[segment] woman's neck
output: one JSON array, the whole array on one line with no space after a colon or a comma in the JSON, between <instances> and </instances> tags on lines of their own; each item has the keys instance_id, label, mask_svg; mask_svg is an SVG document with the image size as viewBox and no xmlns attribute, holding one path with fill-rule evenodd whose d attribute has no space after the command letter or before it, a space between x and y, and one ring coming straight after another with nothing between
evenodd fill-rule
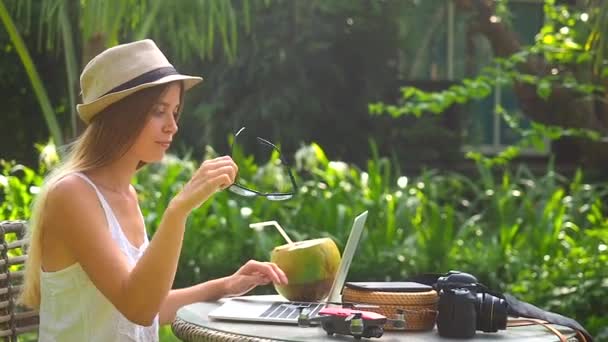
<instances>
[{"instance_id":1,"label":"woman's neck","mask_svg":"<svg viewBox=\"0 0 608 342\"><path fill-rule=\"evenodd\" d=\"M95 184L106 190L121 194L130 195L130 189L131 181L136 171L136 164L130 163L126 163L118 161L108 165L87 171L85 172L92 180Z\"/></svg>"}]
</instances>

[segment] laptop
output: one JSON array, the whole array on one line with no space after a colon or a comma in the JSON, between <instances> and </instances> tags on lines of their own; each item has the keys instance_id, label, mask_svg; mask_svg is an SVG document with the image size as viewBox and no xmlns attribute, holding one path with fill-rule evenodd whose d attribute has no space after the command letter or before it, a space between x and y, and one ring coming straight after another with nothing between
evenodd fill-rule
<instances>
[{"instance_id":1,"label":"laptop","mask_svg":"<svg viewBox=\"0 0 608 342\"><path fill-rule=\"evenodd\" d=\"M256 322L266 322L292 324L297 324L300 312L300 308L307 308L309 313L310 318L317 316L319 311L332 303L341 303L341 294L346 278L349 269L360 240L368 212L366 210L355 218L345 247L337 273L326 301L321 303L279 301L261 300L257 300L246 296L230 298L220 306L209 313L208 317L214 319L239 321Z\"/></svg>"}]
</instances>

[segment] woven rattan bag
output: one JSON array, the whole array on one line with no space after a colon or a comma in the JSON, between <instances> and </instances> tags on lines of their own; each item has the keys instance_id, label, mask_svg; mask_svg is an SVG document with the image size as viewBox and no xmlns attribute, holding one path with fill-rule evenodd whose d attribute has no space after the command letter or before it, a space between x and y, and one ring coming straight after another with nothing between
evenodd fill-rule
<instances>
[{"instance_id":1,"label":"woven rattan bag","mask_svg":"<svg viewBox=\"0 0 608 342\"><path fill-rule=\"evenodd\" d=\"M396 287L392 286L382 286L383 283L376 283L372 286L359 286L371 283L347 283L343 289L342 298L342 302L371 305L364 310L379 313L389 318L396 318L399 310L403 310L405 325L405 330L413 331L430 330L434 327L437 314L437 308L438 296L435 290L431 289L426 289L422 291L419 289L409 292L405 289L400 289L396 292ZM384 330L397 330L392 327L387 325ZM388 285L396 283L384 283Z\"/></svg>"}]
</instances>

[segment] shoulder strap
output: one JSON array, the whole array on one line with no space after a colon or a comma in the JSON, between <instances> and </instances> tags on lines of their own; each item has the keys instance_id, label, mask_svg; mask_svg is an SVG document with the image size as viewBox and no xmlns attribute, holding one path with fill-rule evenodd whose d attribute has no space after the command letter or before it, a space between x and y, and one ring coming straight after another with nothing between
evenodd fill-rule
<instances>
[{"instance_id":1,"label":"shoulder strap","mask_svg":"<svg viewBox=\"0 0 608 342\"><path fill-rule=\"evenodd\" d=\"M84 180L86 182L93 188L100 199L101 200L102 198L105 203L105 199L101 193L98 189L96 185L84 174L80 172L74 172L73 174Z\"/></svg>"},{"instance_id":2,"label":"shoulder strap","mask_svg":"<svg viewBox=\"0 0 608 342\"><path fill-rule=\"evenodd\" d=\"M113 218L114 220L114 215L112 210L102 193L101 193L97 187L87 176L80 172L78 172L72 173L85 181L94 189L106 216L109 226L113 226L110 222Z\"/></svg>"}]
</instances>

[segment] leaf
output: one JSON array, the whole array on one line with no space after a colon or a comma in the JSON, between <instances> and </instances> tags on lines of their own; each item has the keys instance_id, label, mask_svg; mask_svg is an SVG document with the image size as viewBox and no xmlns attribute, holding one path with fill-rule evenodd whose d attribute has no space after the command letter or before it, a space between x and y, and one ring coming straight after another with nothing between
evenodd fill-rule
<instances>
[{"instance_id":1,"label":"leaf","mask_svg":"<svg viewBox=\"0 0 608 342\"><path fill-rule=\"evenodd\" d=\"M417 88L413 87L404 87L401 89L402 97L403 99L407 99L417 94L419 91Z\"/></svg>"},{"instance_id":2,"label":"leaf","mask_svg":"<svg viewBox=\"0 0 608 342\"><path fill-rule=\"evenodd\" d=\"M377 103L369 103L368 106L368 112L373 115L379 115L383 113L384 109L384 104L379 102Z\"/></svg>"},{"instance_id":3,"label":"leaf","mask_svg":"<svg viewBox=\"0 0 608 342\"><path fill-rule=\"evenodd\" d=\"M553 35L549 34L548 34L543 37L542 41L544 44L551 45L554 43L555 43L555 37Z\"/></svg>"},{"instance_id":4,"label":"leaf","mask_svg":"<svg viewBox=\"0 0 608 342\"><path fill-rule=\"evenodd\" d=\"M546 100L548 99L550 95L552 90L552 86L550 82L545 79L543 79L538 83L537 88L537 93L542 99Z\"/></svg>"},{"instance_id":5,"label":"leaf","mask_svg":"<svg viewBox=\"0 0 608 342\"><path fill-rule=\"evenodd\" d=\"M43 115L52 137L56 145L63 145L63 138L56 116L54 112L45 87L41 80L36 67L22 38L15 25L4 4L3 0L0 0L0 19L3 23L18 54L32 85L33 89L41 108Z\"/></svg>"},{"instance_id":6,"label":"leaf","mask_svg":"<svg viewBox=\"0 0 608 342\"><path fill-rule=\"evenodd\" d=\"M584 52L577 55L576 62L577 64L581 64L592 60L592 56L591 53L587 52Z\"/></svg>"},{"instance_id":7,"label":"leaf","mask_svg":"<svg viewBox=\"0 0 608 342\"><path fill-rule=\"evenodd\" d=\"M532 75L526 74L520 74L522 75L518 75L518 80L521 82L529 84L535 84L537 81L537 77Z\"/></svg>"}]
</instances>

